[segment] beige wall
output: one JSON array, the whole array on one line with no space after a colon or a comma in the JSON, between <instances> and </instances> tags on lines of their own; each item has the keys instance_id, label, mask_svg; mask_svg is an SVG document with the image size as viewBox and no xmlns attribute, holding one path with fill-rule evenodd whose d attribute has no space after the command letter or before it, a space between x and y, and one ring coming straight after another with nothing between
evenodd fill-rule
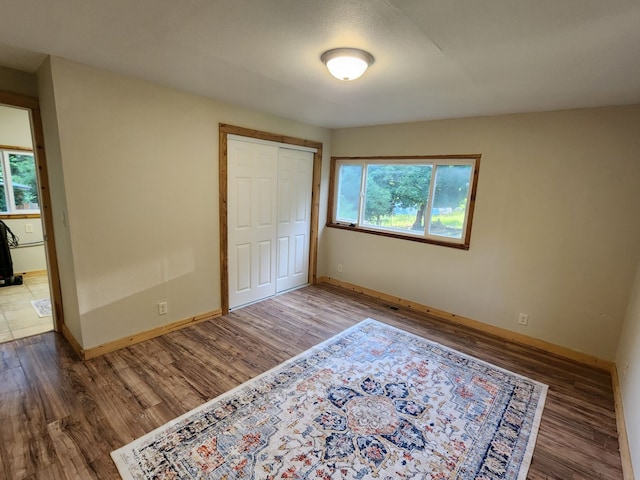
<instances>
[{"instance_id":1,"label":"beige wall","mask_svg":"<svg viewBox=\"0 0 640 480\"><path fill-rule=\"evenodd\" d=\"M42 223L40 218L29 218L27 219L7 219L3 220L11 230L19 239L19 247L11 249L11 255L14 273L18 274L28 272L46 270L47 266L43 241L43 232Z\"/></svg>"},{"instance_id":2,"label":"beige wall","mask_svg":"<svg viewBox=\"0 0 640 480\"><path fill-rule=\"evenodd\" d=\"M0 106L0 145L16 147L22 147L32 149L32 141L29 112L28 110L6 106ZM0 75L3 73L0 70Z\"/></svg>"},{"instance_id":3,"label":"beige wall","mask_svg":"<svg viewBox=\"0 0 640 480\"><path fill-rule=\"evenodd\" d=\"M78 307L77 292L75 281L74 262L66 219L67 215L66 196L63 171L57 113L51 60L47 59L38 71L39 98L44 134L44 141L47 161L55 243L60 282L64 321L65 325L76 339L82 345L82 332Z\"/></svg>"},{"instance_id":4,"label":"beige wall","mask_svg":"<svg viewBox=\"0 0 640 480\"><path fill-rule=\"evenodd\" d=\"M38 97L38 84L36 75L19 71L9 68L0 66L0 90L19 94L34 97Z\"/></svg>"},{"instance_id":5,"label":"beige wall","mask_svg":"<svg viewBox=\"0 0 640 480\"><path fill-rule=\"evenodd\" d=\"M637 189L640 178L640 106L633 106L428 122L335 130L332 135L332 154L340 156L359 155L482 154L476 205L470 251L466 251L327 228L323 240L320 273L530 336L608 360L613 360L640 252L640 196ZM530 314L528 327L516 325L519 311ZM335 268L339 262L345 267L340 275Z\"/></svg>"},{"instance_id":6,"label":"beige wall","mask_svg":"<svg viewBox=\"0 0 640 480\"><path fill-rule=\"evenodd\" d=\"M630 449L635 473L640 471L640 263L639 263L625 322L623 326L616 361L619 377Z\"/></svg>"},{"instance_id":7,"label":"beige wall","mask_svg":"<svg viewBox=\"0 0 640 480\"><path fill-rule=\"evenodd\" d=\"M330 134L328 130L249 111L204 98L77 64L58 58L51 58L51 69L41 74L41 91L48 90L50 103L45 124L52 134L57 122L62 177L53 181L52 190L63 191L66 202L66 226L60 208L54 218L57 240L59 229L68 235L69 258L58 258L68 276L62 284L75 280L77 302L64 297L64 309L77 308L78 322L73 335L87 348L220 308L218 189L218 124L226 123L323 142L326 146L327 165ZM168 316L157 316L157 302L168 301Z\"/></svg>"}]
</instances>

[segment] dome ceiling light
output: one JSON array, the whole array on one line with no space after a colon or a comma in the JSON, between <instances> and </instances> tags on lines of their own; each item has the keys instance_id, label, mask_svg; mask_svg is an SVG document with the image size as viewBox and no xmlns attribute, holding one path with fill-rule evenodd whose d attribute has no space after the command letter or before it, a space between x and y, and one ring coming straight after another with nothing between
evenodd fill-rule
<instances>
[{"instance_id":1,"label":"dome ceiling light","mask_svg":"<svg viewBox=\"0 0 640 480\"><path fill-rule=\"evenodd\" d=\"M324 52L321 56L321 60L326 66L330 73L339 80L347 81L351 81L356 79L363 75L367 68L374 63L374 57L369 53L363 50L354 48L336 48Z\"/></svg>"}]
</instances>

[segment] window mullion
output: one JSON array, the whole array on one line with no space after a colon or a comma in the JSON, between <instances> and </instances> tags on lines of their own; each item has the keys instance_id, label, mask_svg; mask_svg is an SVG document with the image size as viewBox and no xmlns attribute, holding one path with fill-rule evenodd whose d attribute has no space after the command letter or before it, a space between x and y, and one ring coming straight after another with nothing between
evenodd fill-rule
<instances>
[{"instance_id":1,"label":"window mullion","mask_svg":"<svg viewBox=\"0 0 640 480\"><path fill-rule=\"evenodd\" d=\"M12 204L10 200L10 195L11 187L10 178L7 173L9 169L8 166L8 154L5 150L0 150L0 168L2 168L2 177L4 185L4 193L6 208L6 213L12 213L13 211Z\"/></svg>"},{"instance_id":2,"label":"window mullion","mask_svg":"<svg viewBox=\"0 0 640 480\"><path fill-rule=\"evenodd\" d=\"M424 236L429 238L429 227L431 220L433 205L433 201L435 193L435 182L436 176L437 164L433 163L432 166L432 170L427 201L427 203L424 214Z\"/></svg>"},{"instance_id":3,"label":"window mullion","mask_svg":"<svg viewBox=\"0 0 640 480\"><path fill-rule=\"evenodd\" d=\"M358 215L357 226L361 226L364 221L364 213L365 193L367 174L368 162L362 162L362 168L360 188L359 206L358 211Z\"/></svg>"},{"instance_id":4,"label":"window mullion","mask_svg":"<svg viewBox=\"0 0 640 480\"><path fill-rule=\"evenodd\" d=\"M8 212L12 213L16 212L15 197L13 189L13 184L10 165L9 160L9 155L7 152L3 152L3 163L4 175L5 191L7 203L7 208Z\"/></svg>"}]
</instances>

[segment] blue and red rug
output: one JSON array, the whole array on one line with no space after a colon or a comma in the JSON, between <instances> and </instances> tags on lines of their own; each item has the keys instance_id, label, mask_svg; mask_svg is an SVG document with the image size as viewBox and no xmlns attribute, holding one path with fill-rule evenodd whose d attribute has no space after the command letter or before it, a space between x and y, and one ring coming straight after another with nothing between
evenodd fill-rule
<instances>
[{"instance_id":1,"label":"blue and red rug","mask_svg":"<svg viewBox=\"0 0 640 480\"><path fill-rule=\"evenodd\" d=\"M342 333L113 452L112 456L123 479L313 479L317 480L376 479L472 479L526 479L548 386L371 319L367 319Z\"/></svg>"}]
</instances>

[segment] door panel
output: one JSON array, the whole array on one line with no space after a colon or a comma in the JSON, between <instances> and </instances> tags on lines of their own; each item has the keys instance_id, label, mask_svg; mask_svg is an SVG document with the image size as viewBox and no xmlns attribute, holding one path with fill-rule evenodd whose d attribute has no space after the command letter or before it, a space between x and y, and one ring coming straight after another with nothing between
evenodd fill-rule
<instances>
[{"instance_id":1,"label":"door panel","mask_svg":"<svg viewBox=\"0 0 640 480\"><path fill-rule=\"evenodd\" d=\"M278 267L277 292L281 292L286 290L308 284L309 242L312 187L313 163L313 154L310 152L281 148L279 154L278 179L278 224L277 228L278 242Z\"/></svg>"},{"instance_id":2,"label":"door panel","mask_svg":"<svg viewBox=\"0 0 640 480\"><path fill-rule=\"evenodd\" d=\"M248 291L251 287L251 267L250 269L251 261L251 256L250 254L251 244L244 244L242 245L237 245L236 252L237 263L235 267L237 271L237 281L235 291L239 292Z\"/></svg>"},{"instance_id":3,"label":"door panel","mask_svg":"<svg viewBox=\"0 0 640 480\"><path fill-rule=\"evenodd\" d=\"M265 227L269 229L273 228L274 225L272 216L275 210L273 203L273 197L276 192L275 179L262 177L257 179L256 182L258 186L258 196L259 198L257 206L259 211L258 227Z\"/></svg>"},{"instance_id":4,"label":"door panel","mask_svg":"<svg viewBox=\"0 0 640 480\"><path fill-rule=\"evenodd\" d=\"M290 209L291 195L291 178L280 173L278 181L278 218L279 224L286 224L290 222L291 208Z\"/></svg>"},{"instance_id":5,"label":"door panel","mask_svg":"<svg viewBox=\"0 0 640 480\"><path fill-rule=\"evenodd\" d=\"M258 285L259 287L276 285L273 281L273 263L272 248L273 242L268 240L266 241L259 242L258 247L258 252L259 256L258 263Z\"/></svg>"},{"instance_id":6,"label":"door panel","mask_svg":"<svg viewBox=\"0 0 640 480\"><path fill-rule=\"evenodd\" d=\"M235 213L236 217L236 228L249 228L251 221L251 178L236 178L237 204L237 208Z\"/></svg>"},{"instance_id":7,"label":"door panel","mask_svg":"<svg viewBox=\"0 0 640 480\"><path fill-rule=\"evenodd\" d=\"M307 240L306 235L295 235L295 248L293 254L294 262L293 271L294 275L299 275L304 274L305 270L305 265L308 265L308 250L305 245Z\"/></svg>"},{"instance_id":8,"label":"door panel","mask_svg":"<svg viewBox=\"0 0 640 480\"><path fill-rule=\"evenodd\" d=\"M275 270L277 222L277 181L278 147L228 140L228 201L229 307L234 308L276 294Z\"/></svg>"},{"instance_id":9,"label":"door panel","mask_svg":"<svg viewBox=\"0 0 640 480\"><path fill-rule=\"evenodd\" d=\"M278 266L277 270L278 280L288 277L289 273L289 268L288 263L289 257L288 253L289 249L289 237L279 238L278 241L277 257L278 259Z\"/></svg>"}]
</instances>

